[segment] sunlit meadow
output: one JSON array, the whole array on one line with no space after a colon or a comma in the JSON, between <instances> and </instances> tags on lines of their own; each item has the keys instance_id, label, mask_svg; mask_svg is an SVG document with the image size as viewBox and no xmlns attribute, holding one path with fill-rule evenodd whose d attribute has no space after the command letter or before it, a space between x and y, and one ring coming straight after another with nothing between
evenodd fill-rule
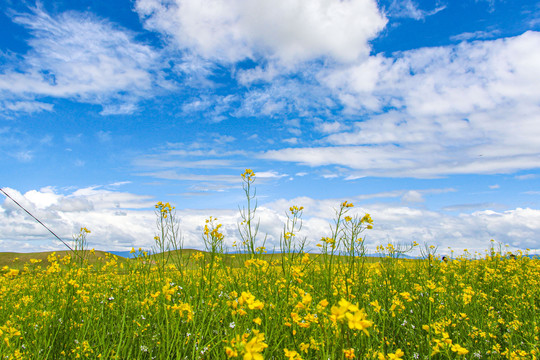
<instances>
[{"instance_id":1,"label":"sunlit meadow","mask_svg":"<svg viewBox=\"0 0 540 360\"><path fill-rule=\"evenodd\" d=\"M354 205L346 201L336 205L336 215L328 233L319 240L319 253L304 253L305 240L298 235L302 225L302 207L298 204L288 209L278 252L267 255L264 244L265 238L258 230L257 205L254 186L256 174L248 169L241 175L247 202L240 208L239 234L242 241L226 249L219 219L209 216L202 235L206 252L184 249L174 207L160 201L156 206L157 229L154 248L149 252L133 249L133 259L126 259L88 249L87 240L92 231L84 228L74 237L73 252L51 253L47 259L15 260L0 271L0 353L4 359L260 359L536 359L539 355L540 261L522 253L508 255L494 245L482 258L467 253L450 258L440 258L434 246L388 244L377 249L379 257L367 257L364 236L377 222L368 215L353 212ZM402 254L420 246L421 259L404 259Z\"/></svg>"}]
</instances>

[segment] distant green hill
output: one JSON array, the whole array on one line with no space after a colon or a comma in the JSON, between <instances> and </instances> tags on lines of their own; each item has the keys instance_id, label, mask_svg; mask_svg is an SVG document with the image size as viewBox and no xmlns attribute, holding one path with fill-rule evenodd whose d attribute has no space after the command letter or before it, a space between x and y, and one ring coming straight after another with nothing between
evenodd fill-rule
<instances>
[{"instance_id":1,"label":"distant green hill","mask_svg":"<svg viewBox=\"0 0 540 360\"><path fill-rule=\"evenodd\" d=\"M76 257L71 250L63 250L61 251L53 251L41 252L27 253L5 252L0 252L0 267L8 266L12 268L22 268L25 263L29 263L31 259L41 260L41 263L37 264L43 267L49 265L47 259L49 255L56 253L58 258L62 258L67 255L71 254L72 258L75 259ZM100 251L96 250L94 254L88 253L88 260L90 264L95 263L100 257L105 258L107 254L112 255L104 251Z\"/></svg>"},{"instance_id":2,"label":"distant green hill","mask_svg":"<svg viewBox=\"0 0 540 360\"><path fill-rule=\"evenodd\" d=\"M27 253L5 252L0 252L0 268L6 266L18 269L22 269L25 263L30 263L30 259L42 260L38 265L45 267L49 265L47 259L52 253L56 253L57 257L61 258L69 254L71 254L73 260L76 260L76 255L72 252L68 250L54 251ZM99 258L104 259L107 255L111 256L115 256L122 261L129 261L131 255L137 255L126 252L109 252L97 250L92 254L88 253L88 260L90 264L96 263ZM243 262L248 258L246 254L238 253L222 254L223 261L225 265L234 267L238 266L242 266ZM206 256L210 255L207 252L193 249L182 249L182 259L189 259L193 253L202 253ZM281 260L282 254L280 253L261 254L259 257L269 262L276 260ZM168 259L170 263L175 263L176 251L171 251L163 255ZM377 262L381 259L376 256L366 256L366 262ZM151 254L150 259L161 259L163 254ZM310 254L311 260L318 260L320 254ZM336 261L344 260L346 257L336 255ZM190 265L193 266L193 260Z\"/></svg>"}]
</instances>

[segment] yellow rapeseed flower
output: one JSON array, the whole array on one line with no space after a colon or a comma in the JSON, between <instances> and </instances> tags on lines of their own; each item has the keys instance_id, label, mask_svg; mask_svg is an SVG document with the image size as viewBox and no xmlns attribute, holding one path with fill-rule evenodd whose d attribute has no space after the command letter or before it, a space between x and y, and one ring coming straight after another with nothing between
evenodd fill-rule
<instances>
[{"instance_id":1,"label":"yellow rapeseed flower","mask_svg":"<svg viewBox=\"0 0 540 360\"><path fill-rule=\"evenodd\" d=\"M401 358L405 355L403 351L401 349L397 349L395 352L395 353L388 354L388 359L392 360L396 359L400 359Z\"/></svg>"},{"instance_id":2,"label":"yellow rapeseed flower","mask_svg":"<svg viewBox=\"0 0 540 360\"><path fill-rule=\"evenodd\" d=\"M354 353L356 351L352 348L348 349L344 349L343 352L346 359L352 359L356 357Z\"/></svg>"},{"instance_id":3,"label":"yellow rapeseed flower","mask_svg":"<svg viewBox=\"0 0 540 360\"><path fill-rule=\"evenodd\" d=\"M301 360L301 358L299 354L295 351L289 351L289 350L285 348L284 351L285 357L291 360Z\"/></svg>"},{"instance_id":4,"label":"yellow rapeseed flower","mask_svg":"<svg viewBox=\"0 0 540 360\"><path fill-rule=\"evenodd\" d=\"M379 303L378 304L378 300L374 300L376 301L370 302L370 306L371 305L374 307L374 311L377 313L379 313L381 309L381 307Z\"/></svg>"},{"instance_id":5,"label":"yellow rapeseed flower","mask_svg":"<svg viewBox=\"0 0 540 360\"><path fill-rule=\"evenodd\" d=\"M226 354L228 358L237 357L238 355L238 351L230 347L225 347Z\"/></svg>"},{"instance_id":6,"label":"yellow rapeseed flower","mask_svg":"<svg viewBox=\"0 0 540 360\"><path fill-rule=\"evenodd\" d=\"M350 329L363 331L365 334L369 336L367 329L373 325L373 322L366 319L366 314L363 309L360 310L353 313L350 312L346 313L346 317L348 320L348 325Z\"/></svg>"},{"instance_id":7,"label":"yellow rapeseed flower","mask_svg":"<svg viewBox=\"0 0 540 360\"><path fill-rule=\"evenodd\" d=\"M264 349L268 347L268 346L264 341L265 338L263 333L259 333L257 330L253 330L254 336L250 341L245 344L244 349L244 353L243 360L263 360L264 358L261 353Z\"/></svg>"},{"instance_id":8,"label":"yellow rapeseed flower","mask_svg":"<svg viewBox=\"0 0 540 360\"><path fill-rule=\"evenodd\" d=\"M459 355L464 355L470 352L465 348L464 348L457 344L453 344L451 348L452 351L457 353Z\"/></svg>"}]
</instances>

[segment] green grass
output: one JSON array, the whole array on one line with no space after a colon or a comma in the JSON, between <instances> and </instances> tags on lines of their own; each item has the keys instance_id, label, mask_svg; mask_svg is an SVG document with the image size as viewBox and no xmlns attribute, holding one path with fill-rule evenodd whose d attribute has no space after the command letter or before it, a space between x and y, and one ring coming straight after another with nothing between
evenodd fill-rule
<instances>
[{"instance_id":1,"label":"green grass","mask_svg":"<svg viewBox=\"0 0 540 360\"><path fill-rule=\"evenodd\" d=\"M54 253L56 253L59 257L63 257L67 255L76 256L72 251L68 250L64 250L62 251L55 251L39 252L27 253L5 252L0 252L0 267L8 266L13 268L22 269L25 263L29 263L31 259L41 260L41 266L47 266L50 264L47 260L48 256ZM95 254L88 254L88 260L90 264L96 263L100 257L104 258L107 256L113 256L109 253L104 251L95 250Z\"/></svg>"},{"instance_id":2,"label":"green grass","mask_svg":"<svg viewBox=\"0 0 540 360\"><path fill-rule=\"evenodd\" d=\"M62 250L60 251L34 252L28 253L6 252L0 252L0 267L8 266L17 269L22 270L25 264L30 262L31 259L41 260L40 265L47 266L51 264L47 261L48 256L55 252L60 258L70 254L75 261L77 256L70 250ZM167 258L169 263L174 263L174 259L181 253L184 258L188 258L197 253L202 253L208 259L208 252L194 249L183 249L170 251L166 253L165 258ZM223 262L226 266L237 267L243 266L244 261L247 259L246 254L238 253L232 254L222 254ZM116 256L110 252L95 250L95 254L88 254L88 260L89 264L94 264L98 263L99 259L104 259ZM281 253L272 253L270 254L259 254L260 258L269 262L281 260ZM364 260L368 263L372 263L380 261L380 257L372 257L366 256ZM348 256L336 256L336 261L341 262L345 262ZM150 254L149 258L153 260L161 258L162 254ZM322 260L320 254L310 253L317 262ZM118 261L134 261L131 259L117 256Z\"/></svg>"},{"instance_id":3,"label":"green grass","mask_svg":"<svg viewBox=\"0 0 540 360\"><path fill-rule=\"evenodd\" d=\"M84 358L153 359L225 359L258 354L268 359L300 359L344 359L353 352L357 359L388 359L404 354L403 359L505 359L531 359L540 345L538 338L540 289L537 285L540 274L540 260L523 257L511 261L499 256L472 262L464 259L444 263L428 260L404 261L389 257L363 264L358 258L352 265L345 256L331 263L329 254L300 256L295 263L281 261L281 254L266 254L244 261L239 254L225 255L209 269L207 259L194 259L201 251L186 251L192 260L184 269L160 271L161 263L154 264L151 257L128 261L103 253L96 254L95 261L82 267L72 262L61 262L65 252L38 271L29 266L27 272L4 272L0 279L0 329L4 340L0 345L0 353L12 358L67 359ZM2 254L4 259L13 259L14 254ZM51 253L42 253L44 259Z\"/></svg>"}]
</instances>

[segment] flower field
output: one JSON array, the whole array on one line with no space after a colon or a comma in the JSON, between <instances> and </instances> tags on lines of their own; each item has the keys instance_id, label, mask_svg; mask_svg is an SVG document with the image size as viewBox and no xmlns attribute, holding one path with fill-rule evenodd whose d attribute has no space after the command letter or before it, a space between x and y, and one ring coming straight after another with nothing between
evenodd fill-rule
<instances>
[{"instance_id":1,"label":"flower field","mask_svg":"<svg viewBox=\"0 0 540 360\"><path fill-rule=\"evenodd\" d=\"M85 249L87 229L83 228L77 239L75 252L60 256L51 253L46 260L32 259L19 269L6 266L0 272L0 355L5 359L312 359L533 359L539 358L540 260L521 255L511 258L495 251L488 252L485 257L473 260L468 254L446 261L439 260L433 247L425 246L422 260L404 260L399 257L406 249L390 244L378 248L381 258L367 258L361 234L373 226L371 216L350 216L351 203L343 202L337 210L331 236L320 239L320 253L307 254L296 237L301 221L302 207L290 207L281 242L281 253L265 254L264 246L258 246L256 211L250 191L255 176L247 172L243 176L248 203L241 211L242 221L239 225L243 241L238 247L243 250L233 255L224 252L218 219L209 218L204 229L205 252L185 250L176 243L174 209L168 204L157 204L158 230L154 255L137 252L135 259L128 260L107 254L99 256Z\"/></svg>"},{"instance_id":2,"label":"flower field","mask_svg":"<svg viewBox=\"0 0 540 360\"><path fill-rule=\"evenodd\" d=\"M278 259L269 262L260 258L247 259L244 266L226 267L216 258L214 269L161 270L140 260L119 263L114 257L105 258L92 266L80 268L68 256L61 259L50 256L50 265L42 269L31 263L27 272L5 272L0 281L0 328L2 340L0 351L4 358L53 359L83 358L156 359L273 359L340 359L344 358L405 359L482 359L534 359L539 355L538 320L540 263L525 257L510 261L500 257L471 261L463 259L448 262L404 261L389 258L373 263L339 264L332 268L314 256L305 254L284 266Z\"/></svg>"}]
</instances>

